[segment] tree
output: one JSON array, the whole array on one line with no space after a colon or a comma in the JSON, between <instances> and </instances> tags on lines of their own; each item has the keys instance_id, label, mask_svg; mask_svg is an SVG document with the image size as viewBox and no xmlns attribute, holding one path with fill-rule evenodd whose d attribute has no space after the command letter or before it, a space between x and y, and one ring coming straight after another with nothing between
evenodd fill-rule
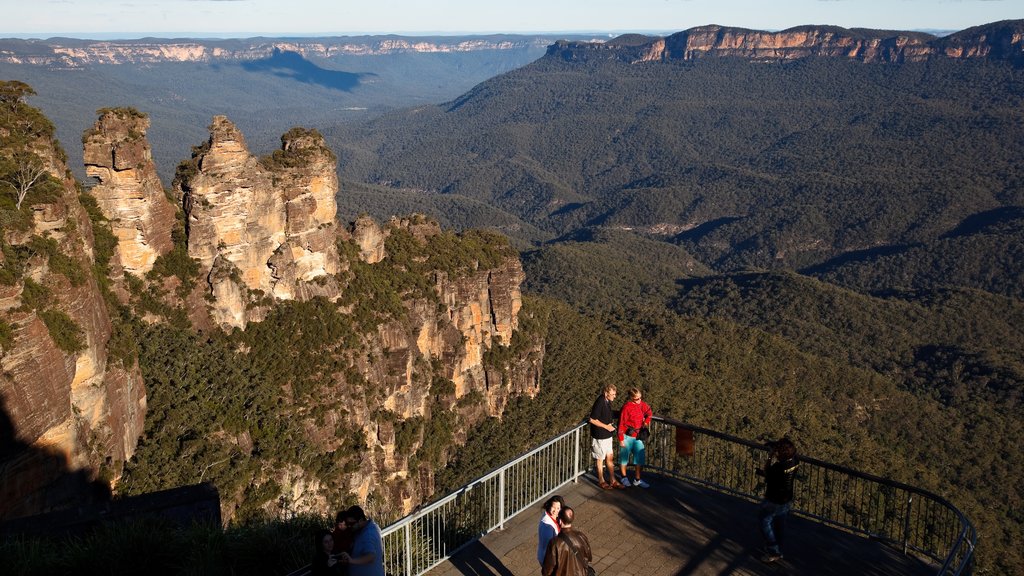
<instances>
[{"instance_id":1,"label":"tree","mask_svg":"<svg viewBox=\"0 0 1024 576\"><path fill-rule=\"evenodd\" d=\"M4 112L5 120L9 121L12 116L16 115L25 98L36 93L32 87L25 83L20 81L15 80L13 81L0 81L0 108Z\"/></svg>"},{"instance_id":2,"label":"tree","mask_svg":"<svg viewBox=\"0 0 1024 576\"><path fill-rule=\"evenodd\" d=\"M15 154L11 160L11 169L0 177L0 183L13 189L16 196L16 209L20 210L21 205L28 192L38 183L45 180L48 174L47 170L36 154L26 153Z\"/></svg>"}]
</instances>

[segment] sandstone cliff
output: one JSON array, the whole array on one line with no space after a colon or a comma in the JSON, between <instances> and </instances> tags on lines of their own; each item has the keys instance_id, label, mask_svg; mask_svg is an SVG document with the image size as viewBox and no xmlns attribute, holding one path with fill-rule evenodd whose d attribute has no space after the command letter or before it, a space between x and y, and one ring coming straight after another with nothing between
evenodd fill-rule
<instances>
[{"instance_id":1,"label":"sandstone cliff","mask_svg":"<svg viewBox=\"0 0 1024 576\"><path fill-rule=\"evenodd\" d=\"M267 158L253 158L240 131L224 117L214 117L210 136L179 169L174 183L185 215L186 238L171 239L172 207L161 192L148 152L145 117L131 109L105 110L83 139L90 172L100 183L82 198L50 136L36 138L31 146L44 160L53 185L27 196L21 211L4 203L0 268L0 432L4 432L0 516L16 516L69 505L92 487L130 492L209 480L221 487L225 520L255 509L275 515L282 497L293 511L323 512L348 494L392 514L407 512L433 494L435 473L483 418L500 417L511 397L539 392L543 341L520 330L522 266L506 239L483 231L452 234L423 216L394 219L383 226L364 216L344 231L335 224L337 181L334 156L316 131L295 128L282 137L282 148ZM94 270L132 273L116 297ZM152 417L143 443L137 445L147 409ZM149 403L141 377L154 379ZM199 269L200 282L189 282L192 267ZM118 483L124 461L137 454ZM280 337L284 328L302 344Z\"/></svg>"},{"instance_id":2,"label":"sandstone cliff","mask_svg":"<svg viewBox=\"0 0 1024 576\"><path fill-rule=\"evenodd\" d=\"M250 154L243 135L226 117L217 116L210 127L211 137L180 170L176 183L184 207L189 256L198 260L213 304L212 317L217 324L229 327L244 327L248 321L259 318L262 311L249 305L265 296L281 299L306 298L315 295L337 296L337 288L332 277L341 269L336 246L337 229L334 221L338 186L334 155L325 147L321 136L313 131L292 130L282 138L282 149L263 161Z\"/></svg>"},{"instance_id":3,"label":"sandstone cliff","mask_svg":"<svg viewBox=\"0 0 1024 576\"><path fill-rule=\"evenodd\" d=\"M572 61L615 60L629 63L679 61L711 57L736 57L759 61L784 61L812 57L842 58L866 62L914 62L937 58L985 58L1019 63L1024 61L1024 20L1000 22L973 28L942 38L923 33L852 29L829 26L801 26L777 32L771 32L713 25L697 27L662 38L627 35L605 43L559 41L550 47L546 55Z\"/></svg>"},{"instance_id":4,"label":"sandstone cliff","mask_svg":"<svg viewBox=\"0 0 1024 576\"><path fill-rule=\"evenodd\" d=\"M184 62L251 61L271 57L275 51L293 52L308 58L330 58L338 56L377 56L408 53L445 53L512 50L534 47L540 49L551 42L548 38L513 36L499 37L426 38L390 36L370 37L349 37L294 39L188 40L156 40L90 41L67 39L51 39L43 41L6 40L0 44L0 62L49 66L72 69L94 64L142 64L164 62Z\"/></svg>"},{"instance_id":5,"label":"sandstone cliff","mask_svg":"<svg viewBox=\"0 0 1024 576\"><path fill-rule=\"evenodd\" d=\"M140 276L151 270L157 257L170 251L172 247L171 230L174 224L174 207L165 195L154 165L149 144L145 136L150 121L147 117L131 109L113 109L103 111L93 127L83 136L86 174L99 182L91 191L104 215L111 223L112 230L118 241L117 254L124 271Z\"/></svg>"},{"instance_id":6,"label":"sandstone cliff","mask_svg":"<svg viewBox=\"0 0 1024 576\"><path fill-rule=\"evenodd\" d=\"M116 481L125 460L133 454L145 416L146 394L135 358L112 359L108 351L113 325L94 270L93 224L79 200L78 185L70 176L62 154L38 115L27 107L21 107L0 130L0 155L15 154L23 144L32 159L49 175L30 189L20 210L0 204L0 243L5 257L0 262L0 324L9 329L9 340L0 347L0 426L4 433L0 459L0 518L10 518L66 506L94 494L90 484L109 493L111 481Z\"/></svg>"},{"instance_id":7,"label":"sandstone cliff","mask_svg":"<svg viewBox=\"0 0 1024 576\"><path fill-rule=\"evenodd\" d=\"M397 430L414 422L439 418L438 410L456 413L450 440L452 448L464 442L466 433L485 417L500 417L512 396L520 395L535 396L539 391L544 350L542 341L526 335L518 346L512 346L522 304L520 288L525 276L517 256L511 253L490 267L455 273L436 269L431 275L432 297L408 300L404 317L381 323L364 342L367 358L381 358L375 362L359 361L359 368L368 381L383 388L380 405L367 404L356 409L354 415L369 440L369 449L374 457L363 463L361 473L348 476L349 488L363 500L374 497L391 502L393 512L406 514L433 492L435 471L445 463L449 453L439 454L437 462L412 464L419 449L429 441L426 430L405 448L396 439ZM383 235L407 233L420 245L426 245L442 232L436 223L414 218L391 221L383 230ZM451 388L440 403L436 398L438 382L450 382ZM487 356L504 349L506 361ZM375 266L389 266L387 253Z\"/></svg>"}]
</instances>

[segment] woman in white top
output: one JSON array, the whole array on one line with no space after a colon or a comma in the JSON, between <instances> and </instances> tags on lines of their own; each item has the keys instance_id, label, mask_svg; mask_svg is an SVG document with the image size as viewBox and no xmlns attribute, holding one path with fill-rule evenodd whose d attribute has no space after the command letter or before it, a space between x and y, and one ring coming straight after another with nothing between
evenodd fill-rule
<instances>
[{"instance_id":1,"label":"woman in white top","mask_svg":"<svg viewBox=\"0 0 1024 576\"><path fill-rule=\"evenodd\" d=\"M549 543L560 531L560 526L557 519L564 501L560 495L554 495L543 503L544 513L539 523L538 534L539 539L538 552L537 556L539 564L543 566L546 551Z\"/></svg>"}]
</instances>

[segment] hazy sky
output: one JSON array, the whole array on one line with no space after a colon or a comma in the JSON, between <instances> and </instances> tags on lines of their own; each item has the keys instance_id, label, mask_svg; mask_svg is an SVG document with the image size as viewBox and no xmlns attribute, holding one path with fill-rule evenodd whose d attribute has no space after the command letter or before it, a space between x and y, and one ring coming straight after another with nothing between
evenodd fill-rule
<instances>
[{"instance_id":1,"label":"hazy sky","mask_svg":"<svg viewBox=\"0 0 1024 576\"><path fill-rule=\"evenodd\" d=\"M0 36L34 36L121 37L191 35L230 37L259 35L408 34L440 33L645 31L650 32L672 32L711 23L757 29L774 30L805 24L817 24L903 30L956 30L1000 20L1024 18L1024 0L505 0L243 0L0 0Z\"/></svg>"}]
</instances>

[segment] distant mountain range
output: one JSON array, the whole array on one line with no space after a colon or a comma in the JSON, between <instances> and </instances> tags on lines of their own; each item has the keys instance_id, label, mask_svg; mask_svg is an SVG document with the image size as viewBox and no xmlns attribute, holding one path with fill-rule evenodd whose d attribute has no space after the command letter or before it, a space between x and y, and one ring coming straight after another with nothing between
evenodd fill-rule
<instances>
[{"instance_id":1,"label":"distant mountain range","mask_svg":"<svg viewBox=\"0 0 1024 576\"><path fill-rule=\"evenodd\" d=\"M0 39L0 62L73 69L96 64L113 64L117 65L180 62L202 63L258 60L270 57L277 52L291 52L308 59L330 60L345 56L388 56L402 54L445 54L490 51L518 51L543 50L557 37L545 36L493 35L475 37L463 36L410 37L389 35L317 38L181 39L153 38L105 41L56 38L41 40Z\"/></svg>"},{"instance_id":2,"label":"distant mountain range","mask_svg":"<svg viewBox=\"0 0 1024 576\"><path fill-rule=\"evenodd\" d=\"M190 148L207 138L207 126L215 115L225 114L244 131L254 152L267 153L277 148L279 135L298 125L314 128L373 117L387 110L439 102L457 97L479 82L539 59L558 37L544 36L410 37L390 36L326 38L258 38L234 40L158 39L98 41L57 38L42 40L0 39L0 79L26 81L39 95L31 100L56 123L58 137L68 152L72 169L82 178L80 135L94 123L98 108L131 106L150 115L154 157L164 184L169 186L176 164L189 156ZM578 36L574 40L593 40L590 36Z\"/></svg>"}]
</instances>

